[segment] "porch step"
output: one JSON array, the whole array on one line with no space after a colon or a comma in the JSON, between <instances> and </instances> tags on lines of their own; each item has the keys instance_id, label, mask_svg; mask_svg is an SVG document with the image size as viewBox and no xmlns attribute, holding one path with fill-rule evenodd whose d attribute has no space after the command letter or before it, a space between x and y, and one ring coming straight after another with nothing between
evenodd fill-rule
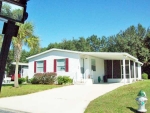
<instances>
[{"instance_id":1,"label":"porch step","mask_svg":"<svg viewBox=\"0 0 150 113\"><path fill-rule=\"evenodd\" d=\"M86 79L86 80L85 84L88 85L92 85L93 83L93 79Z\"/></svg>"},{"instance_id":2,"label":"porch step","mask_svg":"<svg viewBox=\"0 0 150 113\"><path fill-rule=\"evenodd\" d=\"M74 84L77 85L92 85L93 83L93 79L84 79L86 80L75 81Z\"/></svg>"},{"instance_id":3,"label":"porch step","mask_svg":"<svg viewBox=\"0 0 150 113\"><path fill-rule=\"evenodd\" d=\"M76 81L75 83L74 81L74 85L85 85L84 81Z\"/></svg>"}]
</instances>

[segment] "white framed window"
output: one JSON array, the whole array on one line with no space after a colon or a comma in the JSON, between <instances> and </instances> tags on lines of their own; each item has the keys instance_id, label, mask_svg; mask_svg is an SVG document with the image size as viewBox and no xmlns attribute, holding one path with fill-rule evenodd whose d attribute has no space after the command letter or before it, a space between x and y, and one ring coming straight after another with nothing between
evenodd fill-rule
<instances>
[{"instance_id":1,"label":"white framed window","mask_svg":"<svg viewBox=\"0 0 150 113\"><path fill-rule=\"evenodd\" d=\"M43 61L34 61L34 73L37 73L46 72L46 60L41 60Z\"/></svg>"},{"instance_id":2,"label":"white framed window","mask_svg":"<svg viewBox=\"0 0 150 113\"><path fill-rule=\"evenodd\" d=\"M37 61L36 64L36 72L38 73L43 72L44 68L44 61Z\"/></svg>"},{"instance_id":3,"label":"white framed window","mask_svg":"<svg viewBox=\"0 0 150 113\"><path fill-rule=\"evenodd\" d=\"M64 59L57 59L57 71L65 71L66 69L66 60Z\"/></svg>"},{"instance_id":4,"label":"white framed window","mask_svg":"<svg viewBox=\"0 0 150 113\"><path fill-rule=\"evenodd\" d=\"M91 59L91 70L96 71L96 63L95 59Z\"/></svg>"}]
</instances>

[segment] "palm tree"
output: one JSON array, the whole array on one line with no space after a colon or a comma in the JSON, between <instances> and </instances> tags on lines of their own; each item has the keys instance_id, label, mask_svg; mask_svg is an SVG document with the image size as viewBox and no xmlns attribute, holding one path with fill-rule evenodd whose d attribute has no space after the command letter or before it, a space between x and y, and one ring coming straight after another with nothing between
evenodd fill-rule
<instances>
[{"instance_id":1,"label":"palm tree","mask_svg":"<svg viewBox=\"0 0 150 113\"><path fill-rule=\"evenodd\" d=\"M33 27L32 23L28 22L27 22L24 24L17 23L18 26L20 26L19 29L17 37L13 37L12 42L13 47L14 51L14 56L16 63L15 72L14 87L19 87L18 82L18 64L20 60L22 49L22 48L24 45L29 47L32 51L32 49L36 49L39 48L39 38L33 35Z\"/></svg>"}]
</instances>

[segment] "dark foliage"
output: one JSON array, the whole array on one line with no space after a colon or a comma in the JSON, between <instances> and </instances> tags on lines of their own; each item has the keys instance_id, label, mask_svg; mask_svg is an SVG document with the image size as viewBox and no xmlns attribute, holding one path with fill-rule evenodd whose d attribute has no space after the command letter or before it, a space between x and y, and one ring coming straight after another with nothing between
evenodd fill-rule
<instances>
[{"instance_id":1,"label":"dark foliage","mask_svg":"<svg viewBox=\"0 0 150 113\"><path fill-rule=\"evenodd\" d=\"M25 78L19 78L18 81L19 84L21 84L26 81Z\"/></svg>"},{"instance_id":2,"label":"dark foliage","mask_svg":"<svg viewBox=\"0 0 150 113\"><path fill-rule=\"evenodd\" d=\"M56 79L57 74L53 72L48 72L46 73L36 73L32 79L31 78L31 83L34 84L54 84L54 83Z\"/></svg>"}]
</instances>

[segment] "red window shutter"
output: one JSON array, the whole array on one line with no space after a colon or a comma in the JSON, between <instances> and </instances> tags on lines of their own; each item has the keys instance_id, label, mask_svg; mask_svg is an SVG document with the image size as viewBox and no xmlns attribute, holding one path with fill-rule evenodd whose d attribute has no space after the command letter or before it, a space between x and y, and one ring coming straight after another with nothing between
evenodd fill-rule
<instances>
[{"instance_id":1,"label":"red window shutter","mask_svg":"<svg viewBox=\"0 0 150 113\"><path fill-rule=\"evenodd\" d=\"M66 58L66 72L70 71L69 70L69 60L70 59Z\"/></svg>"},{"instance_id":2,"label":"red window shutter","mask_svg":"<svg viewBox=\"0 0 150 113\"><path fill-rule=\"evenodd\" d=\"M36 61L34 61L34 73L36 73Z\"/></svg>"},{"instance_id":3,"label":"red window shutter","mask_svg":"<svg viewBox=\"0 0 150 113\"><path fill-rule=\"evenodd\" d=\"M44 60L44 63L43 72L46 72L46 60Z\"/></svg>"},{"instance_id":4,"label":"red window shutter","mask_svg":"<svg viewBox=\"0 0 150 113\"><path fill-rule=\"evenodd\" d=\"M57 68L56 60L55 58L54 61L54 72L56 72L56 66Z\"/></svg>"}]
</instances>

